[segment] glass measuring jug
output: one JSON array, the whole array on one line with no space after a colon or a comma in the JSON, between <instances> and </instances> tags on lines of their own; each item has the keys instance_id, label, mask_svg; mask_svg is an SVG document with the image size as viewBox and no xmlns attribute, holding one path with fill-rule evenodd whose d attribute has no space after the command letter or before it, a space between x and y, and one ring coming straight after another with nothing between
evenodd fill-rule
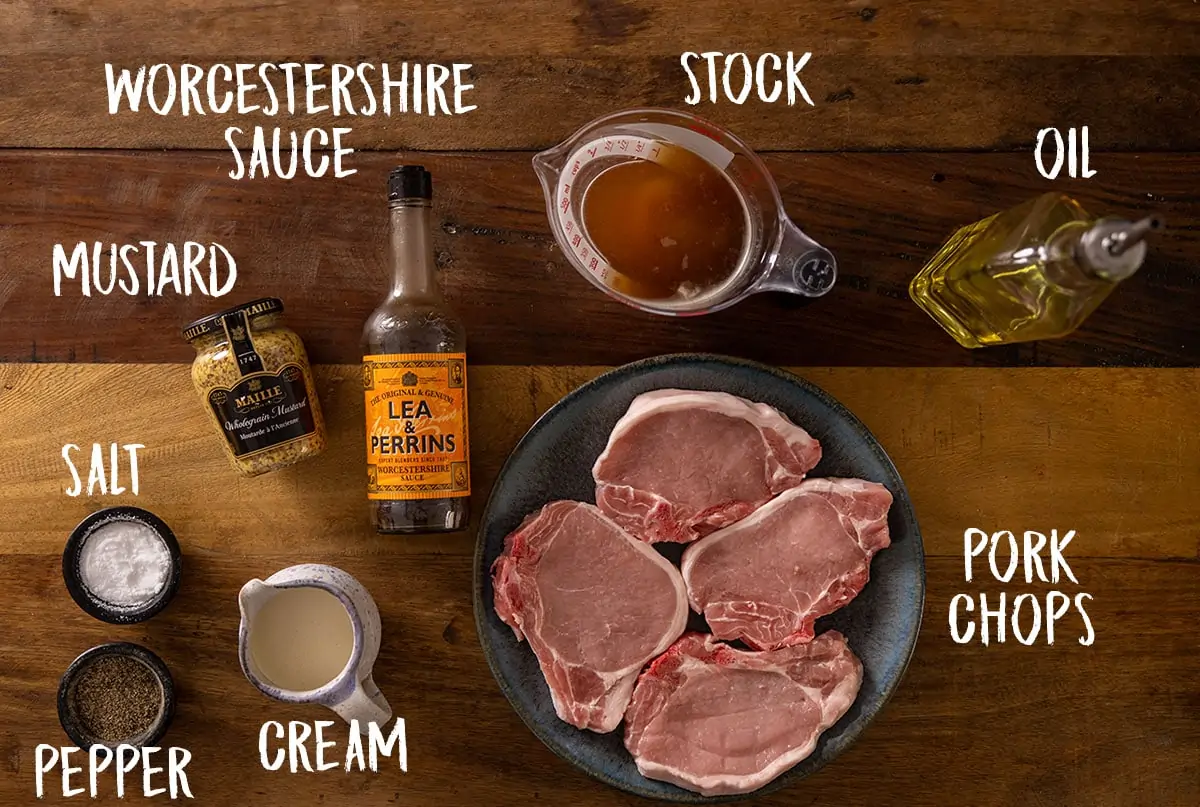
<instances>
[{"instance_id":1,"label":"glass measuring jug","mask_svg":"<svg viewBox=\"0 0 1200 807\"><path fill-rule=\"evenodd\" d=\"M665 109L645 108L614 113L587 124L564 143L535 155L532 163L543 188L550 226L561 249L577 271L606 293L640 310L671 316L691 316L718 311L760 291L781 291L815 298L828 292L835 283L837 272L834 255L799 229L786 215L777 186L758 157L732 134L691 114ZM588 229L585 210L589 190L603 173L616 167L644 160L674 169L694 163L698 157L730 184L740 209L742 240L732 267L717 280L700 288L682 285L670 296L650 297L637 293L638 284L611 264Z\"/></svg>"}]
</instances>

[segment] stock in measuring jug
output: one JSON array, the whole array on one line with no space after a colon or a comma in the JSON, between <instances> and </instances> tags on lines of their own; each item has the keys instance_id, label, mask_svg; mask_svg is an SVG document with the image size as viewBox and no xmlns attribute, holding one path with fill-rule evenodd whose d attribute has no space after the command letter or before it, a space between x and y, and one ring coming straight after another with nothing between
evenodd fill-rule
<instances>
[{"instance_id":1,"label":"stock in measuring jug","mask_svg":"<svg viewBox=\"0 0 1200 807\"><path fill-rule=\"evenodd\" d=\"M837 278L834 255L803 233L786 215L776 184L756 155L733 135L690 114L662 109L637 109L606 116L586 125L560 146L537 154L532 162L544 190L550 226L563 252L580 273L608 294L641 310L669 316L690 316L721 310L759 291L783 291L814 298L829 292Z\"/></svg>"}]
</instances>

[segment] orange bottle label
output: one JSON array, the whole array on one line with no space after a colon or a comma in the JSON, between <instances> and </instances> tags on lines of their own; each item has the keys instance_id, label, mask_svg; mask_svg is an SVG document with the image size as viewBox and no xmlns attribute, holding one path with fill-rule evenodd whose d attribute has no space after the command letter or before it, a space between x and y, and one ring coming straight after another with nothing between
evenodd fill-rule
<instances>
[{"instance_id":1,"label":"orange bottle label","mask_svg":"<svg viewBox=\"0 0 1200 807\"><path fill-rule=\"evenodd\" d=\"M365 398L367 456L368 460L368 498L375 500L418 500L468 496L470 492L466 363L466 354L433 353L429 354L393 354L364 356L362 370Z\"/></svg>"}]
</instances>

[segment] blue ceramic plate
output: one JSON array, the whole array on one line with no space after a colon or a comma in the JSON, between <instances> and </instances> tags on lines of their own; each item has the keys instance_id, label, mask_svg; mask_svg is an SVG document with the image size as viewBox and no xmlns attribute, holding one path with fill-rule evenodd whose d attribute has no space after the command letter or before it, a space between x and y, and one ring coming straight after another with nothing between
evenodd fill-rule
<instances>
[{"instance_id":1,"label":"blue ceramic plate","mask_svg":"<svg viewBox=\"0 0 1200 807\"><path fill-rule=\"evenodd\" d=\"M611 429L637 395L651 390L670 388L722 391L776 407L822 442L823 458L811 476L857 477L885 484L895 498L888 518L892 545L874 556L870 582L849 606L817 622L817 633L833 627L842 632L864 665L864 680L856 701L845 717L823 734L812 755L753 795L760 795L794 783L826 765L860 735L898 685L918 638L924 597L924 558L920 532L905 485L881 445L856 417L823 391L802 379L766 366L719 356L675 355L641 361L613 370L580 387L551 408L526 434L503 467L483 515L475 562L474 608L481 645L502 691L529 728L554 752L596 778L636 795L681 803L715 803L744 797L703 797L672 785L642 777L622 743L623 725L607 736L577 729L558 719L533 652L495 614L490 566L502 551L504 538L529 514L553 499L595 500L591 467L605 445ZM659 545L676 562L681 548ZM694 613L689 627L704 624Z\"/></svg>"}]
</instances>

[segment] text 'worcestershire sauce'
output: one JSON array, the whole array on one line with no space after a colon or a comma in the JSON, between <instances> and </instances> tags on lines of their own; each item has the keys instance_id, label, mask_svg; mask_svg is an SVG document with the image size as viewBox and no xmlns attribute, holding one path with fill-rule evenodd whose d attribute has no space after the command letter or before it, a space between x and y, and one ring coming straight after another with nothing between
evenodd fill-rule
<instances>
[{"instance_id":1,"label":"text 'worcestershire sauce'","mask_svg":"<svg viewBox=\"0 0 1200 807\"><path fill-rule=\"evenodd\" d=\"M469 473L465 331L461 321L447 306L437 281L430 225L432 186L430 174L422 166L404 166L394 169L389 176L389 196L393 282L389 297L369 316L364 329L363 381L365 400L368 488L373 523L379 533L407 534L465 529L469 516L470 477Z\"/></svg>"}]
</instances>

